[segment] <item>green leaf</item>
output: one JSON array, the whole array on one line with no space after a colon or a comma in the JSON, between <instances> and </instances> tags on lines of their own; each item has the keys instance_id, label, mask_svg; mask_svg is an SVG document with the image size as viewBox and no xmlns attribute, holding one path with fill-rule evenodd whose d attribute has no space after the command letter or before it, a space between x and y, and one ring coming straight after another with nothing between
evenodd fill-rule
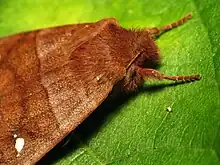
<instances>
[{"instance_id":1,"label":"green leaf","mask_svg":"<svg viewBox=\"0 0 220 165\"><path fill-rule=\"evenodd\" d=\"M172 86L173 85L165 86L160 82L157 88L153 88L151 83L145 82L146 90L141 90L138 94L129 96L119 100L108 100L91 115L72 135L68 144L58 146L44 158L44 163L49 161L50 163L59 165L63 164L109 164L113 165L142 164L171 164L214 165L220 164L220 93L220 43L220 3L216 0L209 1L205 0L144 0L140 1L136 0L82 0L77 2L70 0L40 0L36 1L24 0L14 1L16 0L0 0L0 35L4 36L18 32L47 27L72 23L89 22L98 20L105 17L116 17L120 22L123 27L148 27L161 26L172 22L180 18L189 12L193 12L193 18L182 26L162 35L157 41L162 57L162 63L159 69L161 72L172 75L202 74L202 79L196 82ZM170 105L172 112L165 111Z\"/></svg>"}]
</instances>

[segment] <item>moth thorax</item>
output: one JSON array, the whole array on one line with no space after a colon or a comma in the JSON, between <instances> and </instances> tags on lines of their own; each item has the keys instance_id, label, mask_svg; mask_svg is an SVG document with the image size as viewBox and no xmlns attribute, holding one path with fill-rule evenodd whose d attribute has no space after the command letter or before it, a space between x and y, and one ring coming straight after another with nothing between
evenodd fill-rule
<instances>
[{"instance_id":1,"label":"moth thorax","mask_svg":"<svg viewBox=\"0 0 220 165\"><path fill-rule=\"evenodd\" d=\"M138 54L138 56L135 63L139 66L144 67L152 67L158 64L159 62L159 51L153 37L152 36L148 31L144 30L139 30L141 31L135 32L137 33L136 38L135 46L137 50Z\"/></svg>"}]
</instances>

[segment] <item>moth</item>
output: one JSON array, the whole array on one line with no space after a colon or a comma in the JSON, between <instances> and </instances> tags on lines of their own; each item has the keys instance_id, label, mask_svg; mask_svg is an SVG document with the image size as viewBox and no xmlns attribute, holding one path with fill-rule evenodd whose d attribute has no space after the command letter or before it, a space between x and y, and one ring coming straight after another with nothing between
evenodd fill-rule
<instances>
[{"instance_id":1,"label":"moth","mask_svg":"<svg viewBox=\"0 0 220 165\"><path fill-rule=\"evenodd\" d=\"M200 79L200 75L178 76L171 76L161 73L152 67L160 61L159 50L155 43L155 37L166 31L170 30L182 24L192 17L192 14L188 14L181 19L160 28L126 29L120 26L118 21L113 18L103 19L97 22L68 25L42 29L29 32L21 33L6 37L0 38L0 96L1 100L0 105L0 164L15 165L27 165L34 164L38 161L58 143L88 117L108 96L115 85L120 84L120 89L125 92L133 92L147 79L151 78L160 80L167 79L177 81L191 81Z\"/></svg>"}]
</instances>

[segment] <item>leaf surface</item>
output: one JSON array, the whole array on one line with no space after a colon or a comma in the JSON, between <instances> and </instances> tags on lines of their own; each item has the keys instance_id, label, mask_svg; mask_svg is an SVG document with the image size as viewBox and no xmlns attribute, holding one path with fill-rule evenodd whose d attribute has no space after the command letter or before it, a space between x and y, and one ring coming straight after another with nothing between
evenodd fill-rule
<instances>
[{"instance_id":1,"label":"leaf surface","mask_svg":"<svg viewBox=\"0 0 220 165\"><path fill-rule=\"evenodd\" d=\"M41 0L36 1L22 0L18 1L10 0L0 0L0 35L4 36L24 31L59 25L96 21L105 17L116 17L124 28L136 28L160 26L170 23L180 18L189 12L193 12L193 18L182 26L164 34L156 41L160 49L162 60L160 71L167 74L174 75L202 74L202 79L196 82L177 85L164 85L164 82L146 82L144 87L138 94L113 101L107 101L100 107L70 136L68 144L58 146L43 159L39 164L47 162L59 165L70 164L85 165L83 164L105 165L150 164L159 165L163 164L210 165L220 164L220 98L220 36L220 3L216 0L209 1L203 0L153 0L155 1L145 0L140 1L134 0L95 0L91 1L87 0L76 1L68 0L59 1ZM166 112L167 107L171 107L172 112ZM170 82L165 82L165 84L170 84Z\"/></svg>"}]
</instances>

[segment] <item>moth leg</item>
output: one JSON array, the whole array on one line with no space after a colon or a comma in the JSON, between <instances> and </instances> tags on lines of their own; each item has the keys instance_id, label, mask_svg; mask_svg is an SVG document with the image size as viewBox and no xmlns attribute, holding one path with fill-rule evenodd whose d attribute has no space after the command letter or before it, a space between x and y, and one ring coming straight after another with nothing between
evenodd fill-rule
<instances>
[{"instance_id":1,"label":"moth leg","mask_svg":"<svg viewBox=\"0 0 220 165\"><path fill-rule=\"evenodd\" d=\"M169 79L167 80L180 81L191 81L198 80L200 79L200 75L195 75L179 76L174 76L166 75L162 73L159 72L159 71L152 69L143 68L137 67L136 71L137 75L141 76L143 78L152 78L160 80Z\"/></svg>"},{"instance_id":2,"label":"moth leg","mask_svg":"<svg viewBox=\"0 0 220 165\"><path fill-rule=\"evenodd\" d=\"M154 35L158 35L162 33L160 32L163 32L168 31L181 25L187 21L188 20L192 18L192 13L190 13L186 15L182 18L177 21L174 22L159 28L155 27L147 29L150 33L150 34Z\"/></svg>"}]
</instances>

